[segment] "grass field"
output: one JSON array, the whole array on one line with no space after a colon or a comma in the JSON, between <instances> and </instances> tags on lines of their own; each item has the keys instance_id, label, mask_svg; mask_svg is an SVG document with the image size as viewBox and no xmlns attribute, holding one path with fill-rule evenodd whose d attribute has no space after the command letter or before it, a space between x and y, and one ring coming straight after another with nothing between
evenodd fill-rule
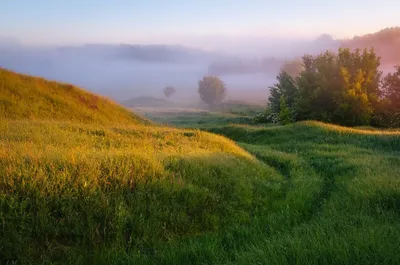
<instances>
[{"instance_id":1,"label":"grass field","mask_svg":"<svg viewBox=\"0 0 400 265\"><path fill-rule=\"evenodd\" d=\"M141 107L133 108L134 113L139 113L143 116L159 124L177 127L203 129L211 128L217 126L232 124L254 124L254 116L263 111L263 107L256 105L251 105L245 106L243 103L229 102L223 105L218 109L214 111L210 111L202 109L176 108L170 107L165 108L149 107Z\"/></svg>"},{"instance_id":2,"label":"grass field","mask_svg":"<svg viewBox=\"0 0 400 265\"><path fill-rule=\"evenodd\" d=\"M64 112L56 103L52 115L22 106L10 100L19 90L2 87L2 102L9 102L0 123L0 264L11 264L400 264L400 131L376 131L370 128L347 128L315 122L305 122L284 126L251 126L240 120L247 114L194 112L182 114L154 112L145 116L166 124L161 126L150 123L109 102L106 107L125 118L124 122L107 115L87 116L86 107L74 104L74 116L57 121ZM42 88L41 84L29 86L23 82L29 95Z\"/></svg>"}]
</instances>

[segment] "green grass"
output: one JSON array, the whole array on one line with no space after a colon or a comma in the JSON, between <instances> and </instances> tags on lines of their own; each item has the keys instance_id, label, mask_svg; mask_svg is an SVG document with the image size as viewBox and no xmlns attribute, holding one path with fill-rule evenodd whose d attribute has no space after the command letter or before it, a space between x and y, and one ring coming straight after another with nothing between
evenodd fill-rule
<instances>
[{"instance_id":1,"label":"green grass","mask_svg":"<svg viewBox=\"0 0 400 265\"><path fill-rule=\"evenodd\" d=\"M239 115L230 113L222 112L194 111L186 111L188 112L180 111L158 111L152 110L145 112L144 111L143 116L159 124L167 125L168 126L172 125L176 127L185 128L192 128L203 129L212 128L216 126L226 125L231 124L252 124L252 116L246 115Z\"/></svg>"},{"instance_id":2,"label":"green grass","mask_svg":"<svg viewBox=\"0 0 400 265\"><path fill-rule=\"evenodd\" d=\"M219 111L238 115L247 116L252 116L252 117L265 110L265 105L261 105L249 103L244 101L238 101L230 100L232 101L227 101L223 103L218 107Z\"/></svg>"},{"instance_id":3,"label":"green grass","mask_svg":"<svg viewBox=\"0 0 400 265\"><path fill-rule=\"evenodd\" d=\"M144 108L134 108L134 111L140 113L145 117L159 124L170 125L183 128L199 128L204 129L231 124L254 124L254 116L263 111L263 106L237 101L227 101L218 106L214 111L210 111L203 109L190 109L181 107L174 108L170 106L165 108L155 107L150 105Z\"/></svg>"},{"instance_id":4,"label":"green grass","mask_svg":"<svg viewBox=\"0 0 400 265\"><path fill-rule=\"evenodd\" d=\"M133 125L120 127L107 127L54 122L10 121L1 123L0 130L1 219L3 228L0 236L1 254L6 260L35 261L61 261L70 256L75 264L77 258L89 258L98 251L129 250L129 254L152 253L156 245L172 241L178 238L219 231L230 225L238 223L247 224L256 210L269 205L263 202L273 202L271 198L278 195L267 191L277 189L282 178L271 169L259 162L229 140L205 132ZM266 189L260 192L260 186Z\"/></svg>"},{"instance_id":5,"label":"green grass","mask_svg":"<svg viewBox=\"0 0 400 265\"><path fill-rule=\"evenodd\" d=\"M229 114L193 115L193 121L186 116L161 116L167 124L179 123L180 127L197 127L200 123L194 121L209 119L203 131L151 125L135 120L121 124L116 120L107 124L100 115L81 123L80 118L55 120L63 110L56 110L51 117L36 111L35 118L19 116L0 119L0 264L99 264L400 264L400 146L400 131L385 131L357 128L347 128L315 122L305 122L284 126L256 126L233 124L222 119ZM84 117L84 107L77 104L75 117Z\"/></svg>"}]
</instances>

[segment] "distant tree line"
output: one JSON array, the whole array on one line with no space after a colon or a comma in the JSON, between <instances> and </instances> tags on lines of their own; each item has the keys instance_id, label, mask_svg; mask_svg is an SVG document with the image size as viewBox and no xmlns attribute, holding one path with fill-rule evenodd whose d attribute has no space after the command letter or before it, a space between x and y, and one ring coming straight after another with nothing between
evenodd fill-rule
<instances>
[{"instance_id":1,"label":"distant tree line","mask_svg":"<svg viewBox=\"0 0 400 265\"><path fill-rule=\"evenodd\" d=\"M399 49L400 41L400 27L395 27L391 28L387 28L375 33L361 36L348 40L342 41L342 48L359 48L374 47L375 51L381 58L381 64L386 65L390 64L393 65L400 64L400 47Z\"/></svg>"},{"instance_id":2,"label":"distant tree line","mask_svg":"<svg viewBox=\"0 0 400 265\"><path fill-rule=\"evenodd\" d=\"M211 62L208 68L208 73L211 75L237 74L268 73L277 72L282 64L283 64L284 60L271 57L266 58L256 59L251 60L236 59L221 61Z\"/></svg>"},{"instance_id":3,"label":"distant tree line","mask_svg":"<svg viewBox=\"0 0 400 265\"><path fill-rule=\"evenodd\" d=\"M395 67L395 72L384 76L380 70L380 58L373 49L355 50L340 48L336 53L328 51L315 56L306 55L301 58L302 66L295 77L292 66L290 75L283 67L277 78L277 83L270 88L270 94L267 111L263 117L264 121L284 124L302 120L316 120L349 126L369 125L383 127L400 127L400 66Z\"/></svg>"}]
</instances>

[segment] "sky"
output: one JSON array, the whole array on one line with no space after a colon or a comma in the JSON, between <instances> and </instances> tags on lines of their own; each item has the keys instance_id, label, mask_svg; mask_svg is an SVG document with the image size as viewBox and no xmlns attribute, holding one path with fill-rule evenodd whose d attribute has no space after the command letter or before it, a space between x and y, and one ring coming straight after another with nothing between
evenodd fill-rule
<instances>
[{"instance_id":1,"label":"sky","mask_svg":"<svg viewBox=\"0 0 400 265\"><path fill-rule=\"evenodd\" d=\"M24 44L72 44L95 43L177 43L182 44L215 38L311 38L327 32L337 38L345 38L375 32L387 27L400 26L400 0L336 0L332 1L318 0L278 0L274 1L264 0L0 0L0 37L15 37Z\"/></svg>"}]
</instances>

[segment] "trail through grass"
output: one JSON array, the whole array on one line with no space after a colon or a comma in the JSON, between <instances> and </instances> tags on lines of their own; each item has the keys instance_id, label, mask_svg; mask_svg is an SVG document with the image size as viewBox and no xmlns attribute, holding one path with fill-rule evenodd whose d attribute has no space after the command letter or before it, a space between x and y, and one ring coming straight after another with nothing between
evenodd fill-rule
<instances>
[{"instance_id":1,"label":"trail through grass","mask_svg":"<svg viewBox=\"0 0 400 265\"><path fill-rule=\"evenodd\" d=\"M156 245L199 234L218 232L233 224L248 224L256 212L267 210L274 197L279 195L279 187L284 180L270 168L259 162L228 139L203 132L191 130L180 130L150 126L98 126L51 122L9 121L0 123L0 184L2 229L0 239L2 261L64 261L69 257L74 264L81 258L87 260L96 257L99 251L124 250L131 254L153 254Z\"/></svg>"},{"instance_id":2,"label":"trail through grass","mask_svg":"<svg viewBox=\"0 0 400 265\"><path fill-rule=\"evenodd\" d=\"M188 113L179 116L169 113L158 118L165 124L188 128L179 129L151 124L117 105L101 99L94 106L89 99L94 96L72 86L47 81L0 70L0 264L308 264L400 264L400 132L335 126L316 122L305 122L284 126L249 126L247 114L229 113Z\"/></svg>"},{"instance_id":3,"label":"trail through grass","mask_svg":"<svg viewBox=\"0 0 400 265\"><path fill-rule=\"evenodd\" d=\"M9 259L56 261L72 264L128 264L397 264L400 260L398 249L400 242L400 166L400 134L365 134L315 123L303 123L282 127L225 126L212 129L215 133L223 134L239 143L251 156L226 139L197 131L142 126L106 127L44 122L8 122L1 125L2 183L2 255Z\"/></svg>"}]
</instances>

